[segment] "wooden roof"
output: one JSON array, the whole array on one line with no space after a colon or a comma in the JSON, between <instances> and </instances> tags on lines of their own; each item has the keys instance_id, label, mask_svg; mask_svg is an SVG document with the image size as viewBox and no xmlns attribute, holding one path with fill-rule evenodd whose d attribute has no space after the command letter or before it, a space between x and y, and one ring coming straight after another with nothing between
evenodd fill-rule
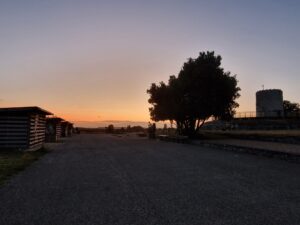
<instances>
[{"instance_id":1,"label":"wooden roof","mask_svg":"<svg viewBox=\"0 0 300 225\"><path fill-rule=\"evenodd\" d=\"M63 124L73 125L74 124L68 121L62 121Z\"/></svg>"},{"instance_id":2,"label":"wooden roof","mask_svg":"<svg viewBox=\"0 0 300 225\"><path fill-rule=\"evenodd\" d=\"M29 107L14 107L4 108L0 108L0 115L12 115L19 114L17 115L30 114L35 113L45 115L53 115L52 113L41 108L36 106L31 106Z\"/></svg>"},{"instance_id":3,"label":"wooden roof","mask_svg":"<svg viewBox=\"0 0 300 225\"><path fill-rule=\"evenodd\" d=\"M46 121L49 122L54 122L55 123L64 121L63 120L63 119L58 117L46 117Z\"/></svg>"}]
</instances>

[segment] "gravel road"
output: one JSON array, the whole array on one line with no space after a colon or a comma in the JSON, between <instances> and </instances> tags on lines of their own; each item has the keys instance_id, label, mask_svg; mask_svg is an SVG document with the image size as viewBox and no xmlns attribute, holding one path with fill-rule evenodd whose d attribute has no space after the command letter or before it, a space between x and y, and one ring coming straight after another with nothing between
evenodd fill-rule
<instances>
[{"instance_id":1,"label":"gravel road","mask_svg":"<svg viewBox=\"0 0 300 225\"><path fill-rule=\"evenodd\" d=\"M188 145L164 142L135 137L103 135L94 135L82 134L71 138L12 179L0 188L0 225L7 225L114 225L191 225L195 224L212 225L234 224L249 225L300 225L300 164L293 163L277 159Z\"/></svg>"}]
</instances>

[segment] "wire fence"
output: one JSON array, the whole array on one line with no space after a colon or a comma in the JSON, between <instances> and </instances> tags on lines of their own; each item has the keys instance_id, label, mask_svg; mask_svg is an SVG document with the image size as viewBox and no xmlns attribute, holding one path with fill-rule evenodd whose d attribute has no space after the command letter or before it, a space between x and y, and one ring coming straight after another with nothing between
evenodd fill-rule
<instances>
[{"instance_id":1,"label":"wire fence","mask_svg":"<svg viewBox=\"0 0 300 225\"><path fill-rule=\"evenodd\" d=\"M234 116L234 118L300 118L300 112L285 112L285 113L281 111L265 111L261 112L251 111L247 111L243 112L237 112Z\"/></svg>"}]
</instances>

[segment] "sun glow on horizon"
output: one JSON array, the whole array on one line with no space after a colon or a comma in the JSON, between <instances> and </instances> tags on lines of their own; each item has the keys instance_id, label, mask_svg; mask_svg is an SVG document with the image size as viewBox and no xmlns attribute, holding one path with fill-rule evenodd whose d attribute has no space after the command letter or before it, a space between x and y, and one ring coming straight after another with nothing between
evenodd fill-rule
<instances>
[{"instance_id":1,"label":"sun glow on horizon","mask_svg":"<svg viewBox=\"0 0 300 225\"><path fill-rule=\"evenodd\" d=\"M105 121L150 121L147 90L152 83L166 82L170 75L177 75L184 62L190 57L195 58L202 51L214 51L223 58L222 63L223 69L237 75L241 89L241 97L237 100L240 105L237 111L255 111L255 93L263 84L268 88L278 88L283 90L284 98L294 102L300 102L299 87L300 80L298 64L300 46L298 38L300 34L298 22L300 18L298 11L300 3L288 0L284 2L269 3L256 0L249 2L236 1L232 2L192 1L187 5L186 2L166 0L158 1L101 1L79 0L74 2L65 0L57 1L2 1L0 9L0 24L2 33L0 43L0 79L0 107L23 106L38 106L70 121L86 121L90 124Z\"/></svg>"}]
</instances>

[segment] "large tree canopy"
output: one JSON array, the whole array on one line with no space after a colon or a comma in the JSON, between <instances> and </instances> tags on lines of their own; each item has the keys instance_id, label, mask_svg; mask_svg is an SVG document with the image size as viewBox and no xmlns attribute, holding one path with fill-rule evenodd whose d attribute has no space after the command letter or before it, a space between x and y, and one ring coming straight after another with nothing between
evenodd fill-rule
<instances>
[{"instance_id":1,"label":"large tree canopy","mask_svg":"<svg viewBox=\"0 0 300 225\"><path fill-rule=\"evenodd\" d=\"M235 112L234 110L238 105L235 100L239 97L239 93L240 89L237 85L236 76L231 76L231 72L225 72L221 65L221 56L215 56L214 52L201 52L198 58L194 59L190 58L183 66L177 77L175 76L170 76L168 83L161 82L158 84L153 83L147 92L150 96L148 102L153 106L149 108L150 114L152 120L157 121L171 120L176 122L178 132L181 134L192 136L196 133L206 120L212 117L225 119L233 116Z\"/></svg>"}]
</instances>

